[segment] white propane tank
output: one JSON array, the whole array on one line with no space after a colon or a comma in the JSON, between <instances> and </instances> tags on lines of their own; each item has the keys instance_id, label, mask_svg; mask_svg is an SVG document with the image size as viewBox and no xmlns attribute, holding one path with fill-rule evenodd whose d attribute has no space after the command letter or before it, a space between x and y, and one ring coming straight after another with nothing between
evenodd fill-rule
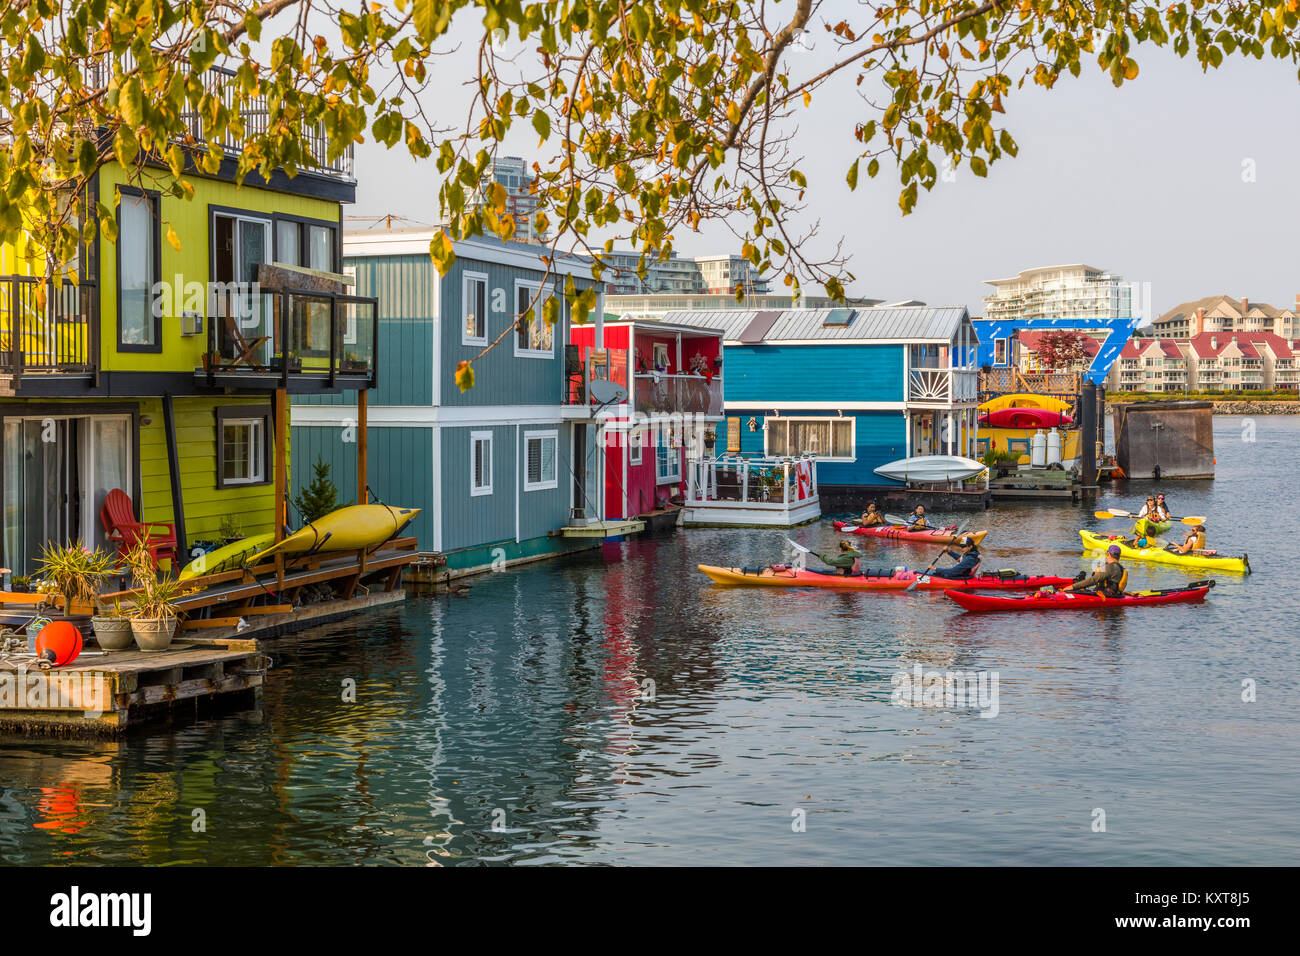
<instances>
[{"instance_id":1,"label":"white propane tank","mask_svg":"<svg viewBox=\"0 0 1300 956\"><path fill-rule=\"evenodd\" d=\"M1062 462L1062 444L1060 431L1052 430L1048 432L1046 440L1046 465L1059 464Z\"/></svg>"},{"instance_id":2,"label":"white propane tank","mask_svg":"<svg viewBox=\"0 0 1300 956\"><path fill-rule=\"evenodd\" d=\"M1040 468L1045 467L1046 461L1046 445L1047 439L1045 434L1041 429L1033 434L1031 445L1031 467L1036 468Z\"/></svg>"}]
</instances>

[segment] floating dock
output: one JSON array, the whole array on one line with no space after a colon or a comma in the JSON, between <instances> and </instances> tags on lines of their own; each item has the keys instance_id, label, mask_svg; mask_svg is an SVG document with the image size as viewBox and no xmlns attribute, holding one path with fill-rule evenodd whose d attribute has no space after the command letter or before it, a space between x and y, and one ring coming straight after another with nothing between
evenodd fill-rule
<instances>
[{"instance_id":1,"label":"floating dock","mask_svg":"<svg viewBox=\"0 0 1300 956\"><path fill-rule=\"evenodd\" d=\"M256 706L267 671L263 641L405 599L400 583L403 570L418 559L415 538L398 538L371 550L324 553L251 569L240 569L193 579L203 589L178 601L181 622L171 647L161 651L102 651L90 640L80 656L69 665L47 671L37 668L31 655L17 651L0 656L0 732L112 737L142 724L211 705ZM0 615L12 622L34 615L30 597L0 593ZM88 617L41 611L49 619L68 619L89 634Z\"/></svg>"},{"instance_id":2,"label":"floating dock","mask_svg":"<svg viewBox=\"0 0 1300 956\"><path fill-rule=\"evenodd\" d=\"M1214 477L1215 460L1212 421L1213 403L1208 401L1153 401L1116 404L1111 407L1115 440L1115 461L1129 479L1202 479Z\"/></svg>"}]
</instances>

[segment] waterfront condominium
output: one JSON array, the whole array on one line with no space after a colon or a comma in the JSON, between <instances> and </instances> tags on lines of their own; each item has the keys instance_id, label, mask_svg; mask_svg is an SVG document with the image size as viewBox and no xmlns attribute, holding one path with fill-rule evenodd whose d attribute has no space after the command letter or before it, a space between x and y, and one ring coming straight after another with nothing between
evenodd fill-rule
<instances>
[{"instance_id":1,"label":"waterfront condominium","mask_svg":"<svg viewBox=\"0 0 1300 956\"><path fill-rule=\"evenodd\" d=\"M1151 329L1154 338L1191 338L1206 332L1221 334L1266 332L1275 334L1289 341L1300 336L1300 294L1296 296L1295 309L1277 308L1267 303L1220 295L1182 303L1164 313L1156 319Z\"/></svg>"},{"instance_id":2,"label":"waterfront condominium","mask_svg":"<svg viewBox=\"0 0 1300 956\"><path fill-rule=\"evenodd\" d=\"M987 320L1049 322L1069 329L1071 320L1095 321L1131 317L1133 304L1130 285L1119 276L1085 264L1073 264L1043 267L1026 270L1011 278L985 280L997 290L984 298L986 309Z\"/></svg>"}]
</instances>

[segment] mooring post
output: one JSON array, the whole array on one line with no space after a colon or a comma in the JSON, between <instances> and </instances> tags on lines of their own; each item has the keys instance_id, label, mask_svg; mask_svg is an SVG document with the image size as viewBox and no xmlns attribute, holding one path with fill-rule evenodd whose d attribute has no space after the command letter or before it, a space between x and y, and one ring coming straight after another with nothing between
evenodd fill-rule
<instances>
[{"instance_id":1,"label":"mooring post","mask_svg":"<svg viewBox=\"0 0 1300 956\"><path fill-rule=\"evenodd\" d=\"M1095 488L1097 472L1096 466L1097 418L1098 404L1095 384L1087 380L1083 386L1083 393L1081 402L1082 412L1080 443L1080 467L1081 487L1085 489Z\"/></svg>"}]
</instances>

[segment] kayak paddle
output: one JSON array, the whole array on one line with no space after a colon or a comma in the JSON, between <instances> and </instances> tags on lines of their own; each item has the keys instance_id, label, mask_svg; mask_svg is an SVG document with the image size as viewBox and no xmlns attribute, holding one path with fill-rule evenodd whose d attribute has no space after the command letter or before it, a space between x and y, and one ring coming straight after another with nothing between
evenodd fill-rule
<instances>
[{"instance_id":1,"label":"kayak paddle","mask_svg":"<svg viewBox=\"0 0 1300 956\"><path fill-rule=\"evenodd\" d=\"M1116 508L1112 508L1104 512L1100 511L1095 512L1096 517L1100 519L1104 519L1112 517L1121 518L1137 518L1140 516L1135 513ZM1169 516L1173 519L1189 525L1203 524L1208 520L1203 516L1188 516L1179 518L1174 516Z\"/></svg>"},{"instance_id":2,"label":"kayak paddle","mask_svg":"<svg viewBox=\"0 0 1300 956\"><path fill-rule=\"evenodd\" d=\"M937 562L948 550L951 546L952 542L948 542L922 574L918 574L914 580L904 589L904 593L912 591L919 585L922 576L932 571ZM971 521L967 521L960 526L953 534L954 541L961 536L969 525Z\"/></svg>"}]
</instances>

